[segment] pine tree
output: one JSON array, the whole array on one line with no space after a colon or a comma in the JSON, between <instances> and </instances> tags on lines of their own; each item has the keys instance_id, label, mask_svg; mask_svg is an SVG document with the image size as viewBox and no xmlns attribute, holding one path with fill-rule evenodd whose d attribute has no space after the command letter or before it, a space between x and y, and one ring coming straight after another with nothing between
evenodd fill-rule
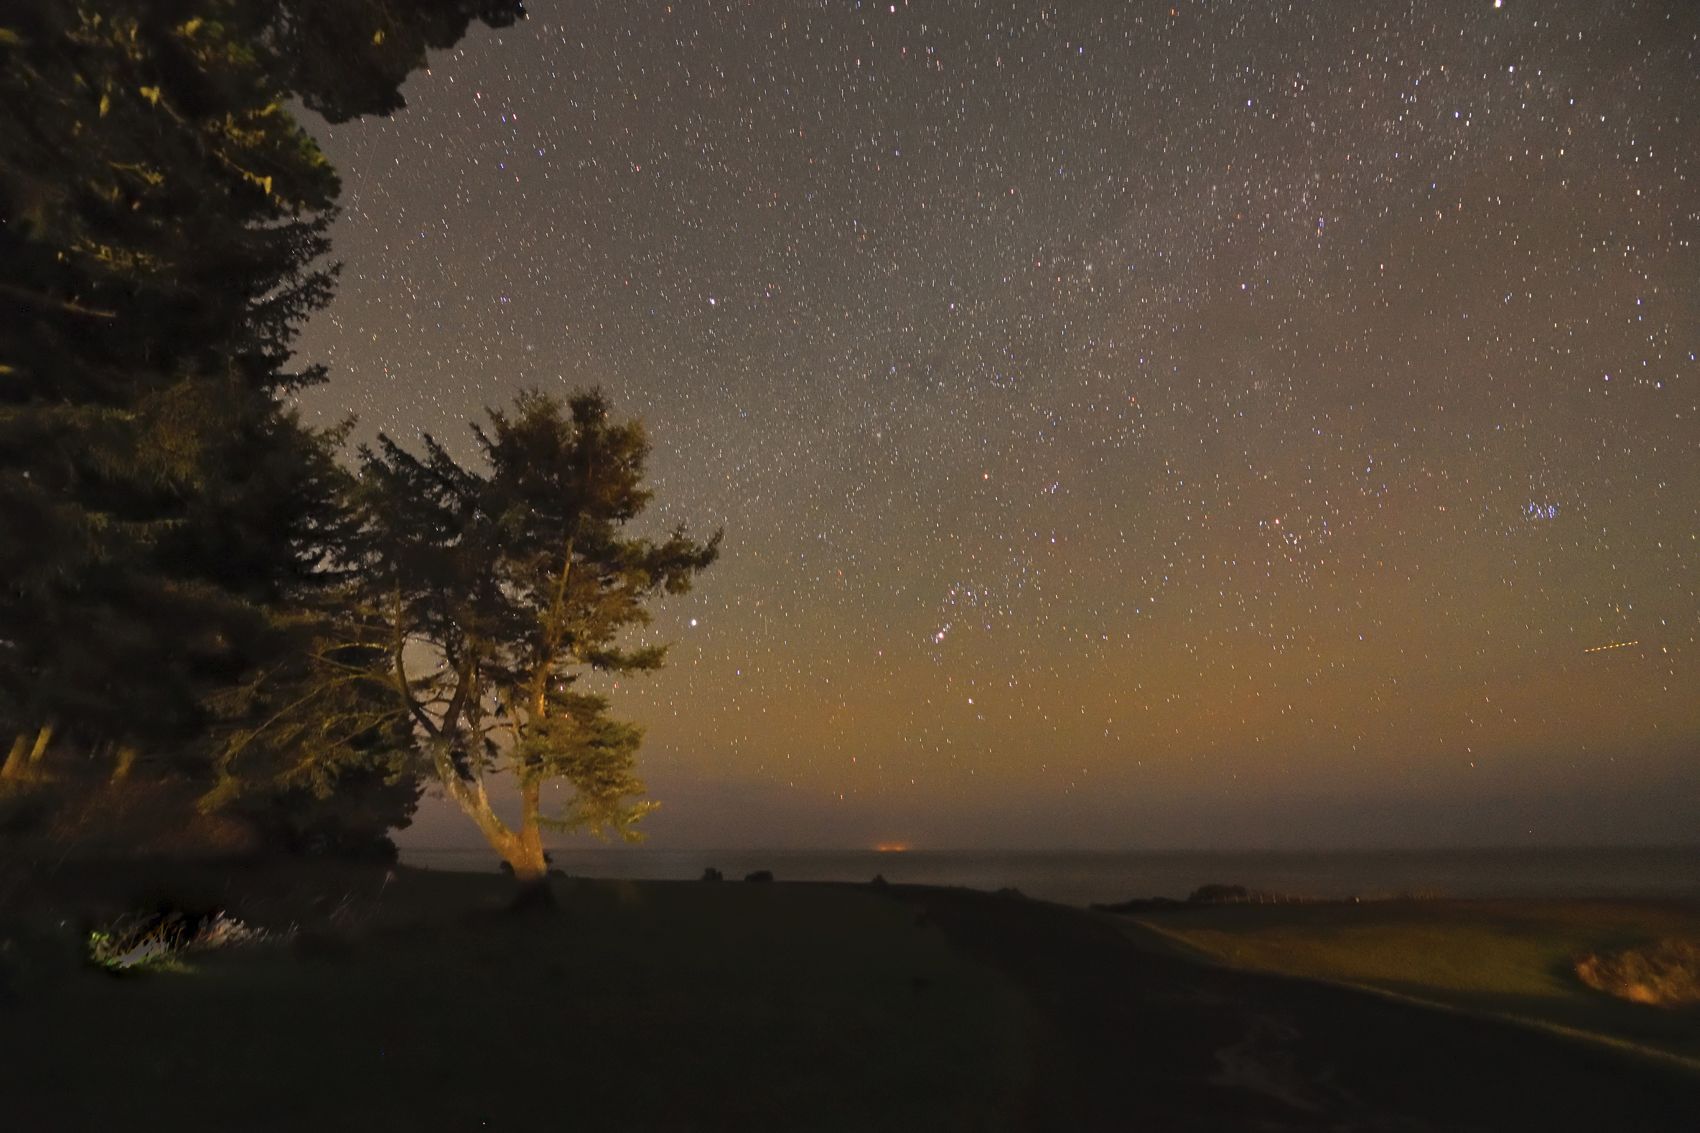
<instances>
[{"instance_id":1,"label":"pine tree","mask_svg":"<svg viewBox=\"0 0 1700 1133\"><path fill-rule=\"evenodd\" d=\"M305 318L329 299L335 272L322 261L339 185L334 170L287 107L294 98L334 121L400 107L399 84L431 48L452 45L475 17L498 26L522 14L517 0L421 0L403 7L376 0L19 0L0 11L0 532L0 736L12 738L0 777L38 778L57 752L100 755L115 779L135 772L204 774L205 739L220 713L255 699L232 694L295 650L326 586L320 568L341 516L346 475L333 459L338 436L308 429L289 407L288 395L326 375L291 367L291 340Z\"/></svg>"}]
</instances>

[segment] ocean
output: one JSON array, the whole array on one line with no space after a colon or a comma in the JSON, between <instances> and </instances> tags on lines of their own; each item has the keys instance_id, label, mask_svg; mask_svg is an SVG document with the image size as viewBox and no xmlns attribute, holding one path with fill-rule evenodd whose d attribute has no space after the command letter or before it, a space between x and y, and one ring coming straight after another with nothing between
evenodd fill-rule
<instances>
[{"instance_id":1,"label":"ocean","mask_svg":"<svg viewBox=\"0 0 1700 1133\"><path fill-rule=\"evenodd\" d=\"M865 882L880 874L889 882L957 886L986 890L1014 888L1027 896L1075 906L1150 897L1182 898L1204 884L1235 884L1288 896L1327 899L1411 896L1469 898L1648 898L1700 900L1700 847L1430 850L1297 852L1099 852L799 850L667 850L620 846L552 850L553 867L575 876L638 880L695 880L710 866L734 881L755 870L770 870L778 880ZM487 849L408 848L402 849L401 862L419 868L496 871L499 859Z\"/></svg>"}]
</instances>

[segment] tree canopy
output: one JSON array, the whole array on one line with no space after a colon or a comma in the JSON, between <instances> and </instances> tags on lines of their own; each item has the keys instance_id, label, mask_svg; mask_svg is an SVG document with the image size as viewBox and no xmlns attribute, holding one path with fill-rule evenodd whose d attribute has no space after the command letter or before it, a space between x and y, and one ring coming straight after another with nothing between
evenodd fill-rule
<instances>
[{"instance_id":1,"label":"tree canopy","mask_svg":"<svg viewBox=\"0 0 1700 1133\"><path fill-rule=\"evenodd\" d=\"M388 735L438 783L522 879L544 873L542 830L551 826L635 836L633 825L649 808L634 768L641 730L610 715L607 697L586 684L591 674L653 671L665 661L665 646L629 646L624 631L649 623L652 599L684 593L718 555L719 535L697 542L680 525L658 540L628 533L652 498L643 481L649 448L641 423L612 421L600 392L578 393L566 401L531 391L473 430L487 469L467 469L429 435L416 455L386 436L361 451L355 533L346 546L350 637L322 643L316 676L298 702L298 724L283 723L297 758L308 758L312 737L326 737L319 754L334 762L340 735ZM518 786L518 822L504 822L492 802L487 781L505 771ZM570 787L563 806L546 806L545 787Z\"/></svg>"},{"instance_id":2,"label":"tree canopy","mask_svg":"<svg viewBox=\"0 0 1700 1133\"><path fill-rule=\"evenodd\" d=\"M0 733L15 738L1 773L14 779L32 772L54 746L98 754L121 776L141 761L166 774L195 765L220 714L253 707L253 698L231 694L295 650L305 623L323 614L324 558L343 517L347 474L333 458L340 435L309 429L288 406L287 394L326 377L321 367L293 368L291 341L305 318L329 300L336 270L323 260L339 187L335 171L289 108L297 101L333 121L400 108L400 83L434 49L454 44L475 18L499 26L524 14L511 0L17 0L0 12L0 435Z\"/></svg>"}]
</instances>

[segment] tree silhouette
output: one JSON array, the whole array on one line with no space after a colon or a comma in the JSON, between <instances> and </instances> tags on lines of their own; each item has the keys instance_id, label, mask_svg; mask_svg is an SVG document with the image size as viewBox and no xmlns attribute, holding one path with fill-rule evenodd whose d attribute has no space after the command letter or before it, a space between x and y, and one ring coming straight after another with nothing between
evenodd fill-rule
<instances>
[{"instance_id":1,"label":"tree silhouette","mask_svg":"<svg viewBox=\"0 0 1700 1133\"><path fill-rule=\"evenodd\" d=\"M522 14L517 0L259 0L17 0L0 11L0 533L0 736L8 740L0 778L41 779L57 750L77 749L72 765L124 780L139 766L156 775L205 774L202 739L225 712L254 702L231 691L287 660L326 589L320 566L341 514L346 475L333 460L338 436L308 429L288 406L287 394L324 378L321 368L291 368L291 342L303 320L329 300L335 270L322 262L339 185L334 170L287 108L294 98L334 120L396 109L399 84L431 48L452 45L474 18L501 25Z\"/></svg>"}]
</instances>

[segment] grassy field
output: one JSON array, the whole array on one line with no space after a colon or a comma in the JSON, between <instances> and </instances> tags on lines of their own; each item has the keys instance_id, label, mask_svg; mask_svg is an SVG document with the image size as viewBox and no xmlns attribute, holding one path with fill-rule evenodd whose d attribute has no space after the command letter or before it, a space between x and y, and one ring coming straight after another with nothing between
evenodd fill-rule
<instances>
[{"instance_id":1,"label":"grassy field","mask_svg":"<svg viewBox=\"0 0 1700 1133\"><path fill-rule=\"evenodd\" d=\"M1694 913L1648 906L1411 906L1207 908L1148 918L1164 935L1127 920L1010 896L934 887L555 880L556 910L510 912L513 883L498 876L407 871L142 865L19 870L0 862L0 1129L296 1129L951 1130L1511 1130L1688 1129L1700 1107L1700 1071L1619 1049L1252 970L1253 965L1354 981L1519 1015L1535 1000L1551 1015L1577 1005L1597 1030L1601 1012L1631 1011L1618 1033L1680 1051L1692 1046L1694 1017L1595 1000L1567 985L1560 967L1574 951L1688 930ZM256 927L300 926L291 940L192 956L188 971L110 975L81 955L89 926L164 901L195 912L224 907ZM1198 962L1200 950L1247 966Z\"/></svg>"},{"instance_id":2,"label":"grassy field","mask_svg":"<svg viewBox=\"0 0 1700 1133\"><path fill-rule=\"evenodd\" d=\"M1700 1010L1653 1007L1620 1000L1585 986L1573 971L1576 957L1592 952L1612 952L1670 937L1700 939L1700 907L1640 901L1498 902L1484 901L1412 900L1331 904L1230 904L1183 908L1138 917L1136 922L1212 959L1245 968L1365 986L1477 1012L1567 1028L1700 1061Z\"/></svg>"},{"instance_id":3,"label":"grassy field","mask_svg":"<svg viewBox=\"0 0 1700 1133\"><path fill-rule=\"evenodd\" d=\"M557 913L514 916L499 907L511 886L500 878L402 872L380 892L373 881L321 876L310 887L262 886L236 905L252 923L312 925L290 945L241 948L192 960L193 972L112 976L76 962L76 929L39 901L1 930L9 976L0 1035L0 1092L18 1129L158 1128L169 1112L196 1128L271 1129L364 1128L519 1128L544 1119L562 1128L1005 1129L1025 1086L1027 1006L1010 981L953 950L906 905L870 889L728 884L556 881ZM209 904L224 895L211 875L174 891ZM79 908L100 907L101 897L85 890Z\"/></svg>"}]
</instances>

